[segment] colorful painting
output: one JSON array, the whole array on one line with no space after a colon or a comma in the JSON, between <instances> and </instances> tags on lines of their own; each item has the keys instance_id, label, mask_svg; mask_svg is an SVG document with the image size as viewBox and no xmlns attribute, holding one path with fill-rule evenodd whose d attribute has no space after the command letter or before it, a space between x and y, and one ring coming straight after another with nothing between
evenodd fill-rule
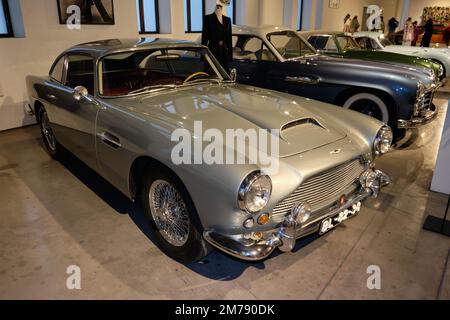
<instances>
[{"instance_id":1,"label":"colorful painting","mask_svg":"<svg viewBox=\"0 0 450 320\"><path fill-rule=\"evenodd\" d=\"M450 7L425 7L423 11L422 20L422 25L425 25L426 21L431 18L433 21L434 25L446 25L450 24Z\"/></svg>"}]
</instances>

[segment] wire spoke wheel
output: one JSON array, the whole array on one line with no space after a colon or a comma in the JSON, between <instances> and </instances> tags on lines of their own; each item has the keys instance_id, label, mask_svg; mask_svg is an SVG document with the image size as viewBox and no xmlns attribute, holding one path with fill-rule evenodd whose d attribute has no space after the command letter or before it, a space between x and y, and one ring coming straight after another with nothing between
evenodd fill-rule
<instances>
[{"instance_id":1,"label":"wire spoke wheel","mask_svg":"<svg viewBox=\"0 0 450 320\"><path fill-rule=\"evenodd\" d=\"M184 246L188 240L190 232L190 220L186 205L182 197L176 188L169 182L162 180L156 180L151 185L149 193L149 200L152 217L159 231L164 239L173 246L180 247Z\"/></svg>"},{"instance_id":2,"label":"wire spoke wheel","mask_svg":"<svg viewBox=\"0 0 450 320\"><path fill-rule=\"evenodd\" d=\"M50 125L50 120L49 122L48 116L46 112L43 112L41 120L41 130L49 148L54 152L56 151L56 139L52 129Z\"/></svg>"}]
</instances>

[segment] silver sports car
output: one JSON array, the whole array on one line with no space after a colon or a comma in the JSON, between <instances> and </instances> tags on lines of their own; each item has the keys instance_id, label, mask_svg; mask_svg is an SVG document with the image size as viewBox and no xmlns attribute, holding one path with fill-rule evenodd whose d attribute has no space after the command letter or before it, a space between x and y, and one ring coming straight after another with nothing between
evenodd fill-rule
<instances>
[{"instance_id":1,"label":"silver sports car","mask_svg":"<svg viewBox=\"0 0 450 320\"><path fill-rule=\"evenodd\" d=\"M70 48L57 58L48 75L43 77L27 76L31 112L37 117L46 147L51 156L58 158L65 149L69 150L132 200L139 199L161 249L174 259L186 263L201 259L214 247L241 259L254 261L266 258L277 248L287 253L292 250L297 239L312 233L324 234L358 213L364 200L369 197L377 197L381 187L389 183L389 178L375 167L376 158L389 151L392 140L392 130L379 121L362 114L323 103L283 93L237 84L235 70L229 76L205 47L191 42L156 39L122 40L115 39L88 43ZM253 145L253 132L257 132L260 141L271 141L270 150L260 143ZM251 161L257 153L268 156Z\"/></svg>"}]
</instances>

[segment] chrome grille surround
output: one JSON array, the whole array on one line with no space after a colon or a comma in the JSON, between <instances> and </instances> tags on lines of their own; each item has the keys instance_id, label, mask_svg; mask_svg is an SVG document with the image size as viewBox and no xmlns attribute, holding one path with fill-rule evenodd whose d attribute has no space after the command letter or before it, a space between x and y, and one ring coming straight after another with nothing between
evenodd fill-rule
<instances>
[{"instance_id":1,"label":"chrome grille surround","mask_svg":"<svg viewBox=\"0 0 450 320\"><path fill-rule=\"evenodd\" d=\"M294 205L306 201L311 205L313 213L323 210L336 204L336 203L342 195L348 195L356 191L360 186L359 180L361 175L368 167L362 159L358 158L323 172L313 177L309 178L289 196L280 202L272 211L272 215L282 215L289 214Z\"/></svg>"},{"instance_id":2,"label":"chrome grille surround","mask_svg":"<svg viewBox=\"0 0 450 320\"><path fill-rule=\"evenodd\" d=\"M424 115L432 109L432 103L434 96L435 90L433 89L428 91L424 94L419 97L415 105L414 113L414 117L420 117Z\"/></svg>"}]
</instances>

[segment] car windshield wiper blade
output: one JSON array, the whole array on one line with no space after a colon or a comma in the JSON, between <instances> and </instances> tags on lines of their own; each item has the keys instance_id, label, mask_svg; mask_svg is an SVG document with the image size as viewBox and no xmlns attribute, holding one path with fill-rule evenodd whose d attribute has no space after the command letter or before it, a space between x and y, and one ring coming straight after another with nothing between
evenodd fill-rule
<instances>
[{"instance_id":1,"label":"car windshield wiper blade","mask_svg":"<svg viewBox=\"0 0 450 320\"><path fill-rule=\"evenodd\" d=\"M156 85L144 87L140 89L133 91L129 92L128 95L140 93L147 91L158 91L168 89L174 89L178 87L177 85L173 84L169 84L167 85Z\"/></svg>"}]
</instances>

